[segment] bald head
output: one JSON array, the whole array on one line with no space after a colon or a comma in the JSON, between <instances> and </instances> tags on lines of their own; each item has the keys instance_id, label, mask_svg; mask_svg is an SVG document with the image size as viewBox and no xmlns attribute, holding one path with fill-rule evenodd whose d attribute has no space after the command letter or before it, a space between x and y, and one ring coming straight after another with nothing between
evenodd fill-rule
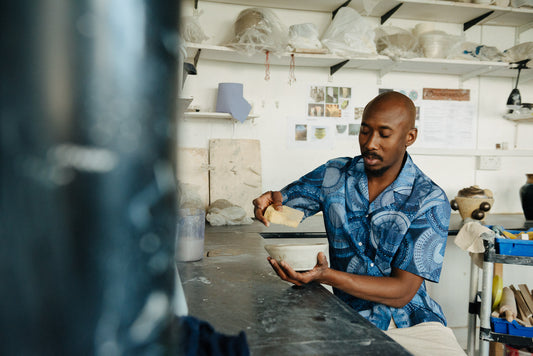
<instances>
[{"instance_id":1,"label":"bald head","mask_svg":"<svg viewBox=\"0 0 533 356\"><path fill-rule=\"evenodd\" d=\"M406 155L406 149L416 141L417 131L415 127L416 109L412 101L403 94L391 91L379 95L367 104L364 110L359 135L359 143L362 155L364 159L367 176L386 180L388 183L392 182L400 171Z\"/></svg>"},{"instance_id":2,"label":"bald head","mask_svg":"<svg viewBox=\"0 0 533 356\"><path fill-rule=\"evenodd\" d=\"M396 117L401 120L402 124L407 130L415 128L416 108L411 99L401 93L393 91L389 91L380 94L370 101L364 109L363 117L371 113L378 111L394 111Z\"/></svg>"}]
</instances>

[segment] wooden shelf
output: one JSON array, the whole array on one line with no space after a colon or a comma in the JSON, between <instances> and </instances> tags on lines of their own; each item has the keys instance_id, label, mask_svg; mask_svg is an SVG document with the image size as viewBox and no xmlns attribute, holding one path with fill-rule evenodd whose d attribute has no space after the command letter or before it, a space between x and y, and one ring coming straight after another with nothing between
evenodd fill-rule
<instances>
[{"instance_id":1,"label":"wooden shelf","mask_svg":"<svg viewBox=\"0 0 533 356\"><path fill-rule=\"evenodd\" d=\"M238 121L236 119L232 117L229 113L209 112L184 112L183 117L184 118L196 118L217 119L225 119ZM248 115L247 120L256 118L259 116L255 115Z\"/></svg>"},{"instance_id":2,"label":"wooden shelf","mask_svg":"<svg viewBox=\"0 0 533 356\"><path fill-rule=\"evenodd\" d=\"M395 61L385 56L376 55L362 58L352 58L343 68L378 71L381 77L389 72L425 73L461 76L464 81L477 76L506 77L512 78L516 77L516 70L508 68L508 63L470 60L453 60L426 58L402 59ZM249 56L241 53L229 47L206 44L186 43L188 58L194 57L200 49L200 59L226 62L256 64L265 65L265 55L260 53ZM346 58L330 54L316 54L294 53L296 66L311 67L330 67L346 60ZM286 53L278 57L274 55L270 56L270 65L278 65L289 66L291 53ZM521 79L526 82L533 75L533 73L526 73Z\"/></svg>"},{"instance_id":3,"label":"wooden shelf","mask_svg":"<svg viewBox=\"0 0 533 356\"><path fill-rule=\"evenodd\" d=\"M395 18L413 20L454 23L463 24L487 13L494 10L489 16L479 22L479 24L520 27L533 22L533 9L525 7L520 8L500 7L493 5L436 0L380 0L369 13L365 12L363 0L352 0L348 6L353 8L363 16L381 17L396 6L403 4L391 17ZM346 0L269 0L268 7L286 9L331 12L343 4ZM249 6L264 6L264 2L257 0L208 0L212 2L226 3Z\"/></svg>"}]
</instances>

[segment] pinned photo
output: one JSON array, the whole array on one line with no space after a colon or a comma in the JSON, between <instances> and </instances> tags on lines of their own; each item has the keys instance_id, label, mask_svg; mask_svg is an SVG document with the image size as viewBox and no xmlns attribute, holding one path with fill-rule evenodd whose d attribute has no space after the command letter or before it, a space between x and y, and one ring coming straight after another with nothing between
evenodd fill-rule
<instances>
[{"instance_id":1,"label":"pinned photo","mask_svg":"<svg viewBox=\"0 0 533 356\"><path fill-rule=\"evenodd\" d=\"M323 117L324 115L324 104L308 104L308 116L313 117Z\"/></svg>"},{"instance_id":2,"label":"pinned photo","mask_svg":"<svg viewBox=\"0 0 533 356\"><path fill-rule=\"evenodd\" d=\"M322 86L311 86L309 96L311 100L309 101L316 103L324 102L324 87Z\"/></svg>"},{"instance_id":3,"label":"pinned photo","mask_svg":"<svg viewBox=\"0 0 533 356\"><path fill-rule=\"evenodd\" d=\"M364 111L364 107L355 107L354 110L354 119L356 120L360 120L362 117Z\"/></svg>"},{"instance_id":4,"label":"pinned photo","mask_svg":"<svg viewBox=\"0 0 533 356\"><path fill-rule=\"evenodd\" d=\"M336 125L336 130L337 134L341 135L346 133L348 126L347 124L340 124Z\"/></svg>"},{"instance_id":5,"label":"pinned photo","mask_svg":"<svg viewBox=\"0 0 533 356\"><path fill-rule=\"evenodd\" d=\"M340 87L340 97L343 98L351 98L351 88L349 87Z\"/></svg>"},{"instance_id":6,"label":"pinned photo","mask_svg":"<svg viewBox=\"0 0 533 356\"><path fill-rule=\"evenodd\" d=\"M340 105L341 110L344 110L348 108L349 104L349 100L347 99L341 99L340 104Z\"/></svg>"},{"instance_id":7,"label":"pinned photo","mask_svg":"<svg viewBox=\"0 0 533 356\"><path fill-rule=\"evenodd\" d=\"M295 141L307 141L307 125L303 124L296 124L295 127Z\"/></svg>"},{"instance_id":8,"label":"pinned photo","mask_svg":"<svg viewBox=\"0 0 533 356\"><path fill-rule=\"evenodd\" d=\"M339 88L337 87L326 87L326 103L331 103L336 104L339 102L338 97L339 96L338 94Z\"/></svg>"},{"instance_id":9,"label":"pinned photo","mask_svg":"<svg viewBox=\"0 0 533 356\"><path fill-rule=\"evenodd\" d=\"M341 109L340 109L338 104L326 104L326 117L341 117Z\"/></svg>"},{"instance_id":10,"label":"pinned photo","mask_svg":"<svg viewBox=\"0 0 533 356\"><path fill-rule=\"evenodd\" d=\"M357 136L359 133L361 125L359 124L349 124L348 129L348 135L353 136Z\"/></svg>"},{"instance_id":11,"label":"pinned photo","mask_svg":"<svg viewBox=\"0 0 533 356\"><path fill-rule=\"evenodd\" d=\"M322 126L313 126L312 129L312 134L311 139L314 140L325 140L328 135L328 127Z\"/></svg>"}]
</instances>

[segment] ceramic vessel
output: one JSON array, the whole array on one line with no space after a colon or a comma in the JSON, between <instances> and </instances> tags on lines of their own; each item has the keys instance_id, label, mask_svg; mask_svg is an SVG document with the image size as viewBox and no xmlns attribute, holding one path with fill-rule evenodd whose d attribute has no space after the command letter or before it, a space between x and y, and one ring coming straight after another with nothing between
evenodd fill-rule
<instances>
[{"instance_id":1,"label":"ceramic vessel","mask_svg":"<svg viewBox=\"0 0 533 356\"><path fill-rule=\"evenodd\" d=\"M279 244L265 245L264 247L271 257L279 261L285 261L296 271L303 271L312 269L317 263L317 256L319 252L323 252L328 260L329 264L328 243L310 243L308 244Z\"/></svg>"},{"instance_id":2,"label":"ceramic vessel","mask_svg":"<svg viewBox=\"0 0 533 356\"><path fill-rule=\"evenodd\" d=\"M526 220L533 220L533 174L526 174L527 179L525 184L520 188L520 197L523 210Z\"/></svg>"},{"instance_id":3,"label":"ceramic vessel","mask_svg":"<svg viewBox=\"0 0 533 356\"><path fill-rule=\"evenodd\" d=\"M494 203L493 195L491 191L487 189L482 189L477 186L472 186L460 190L457 195L450 203L453 210L458 210L462 219L471 218L475 220L483 221L492 207Z\"/></svg>"}]
</instances>

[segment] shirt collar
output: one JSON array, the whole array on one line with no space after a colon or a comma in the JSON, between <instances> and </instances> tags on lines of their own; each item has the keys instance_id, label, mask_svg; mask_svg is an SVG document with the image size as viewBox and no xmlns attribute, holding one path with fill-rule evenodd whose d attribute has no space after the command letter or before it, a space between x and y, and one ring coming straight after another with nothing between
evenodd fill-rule
<instances>
[{"instance_id":1,"label":"shirt collar","mask_svg":"<svg viewBox=\"0 0 533 356\"><path fill-rule=\"evenodd\" d=\"M402 195L409 196L412 191L416 174L416 167L409 154L406 151L406 160L398 176L386 190L392 190L397 193ZM348 174L361 177L366 179L358 179L359 183L358 184L361 192L365 191L367 192L366 197L368 197L368 190L367 177L364 168L364 162L363 157L360 155L353 158Z\"/></svg>"}]
</instances>

